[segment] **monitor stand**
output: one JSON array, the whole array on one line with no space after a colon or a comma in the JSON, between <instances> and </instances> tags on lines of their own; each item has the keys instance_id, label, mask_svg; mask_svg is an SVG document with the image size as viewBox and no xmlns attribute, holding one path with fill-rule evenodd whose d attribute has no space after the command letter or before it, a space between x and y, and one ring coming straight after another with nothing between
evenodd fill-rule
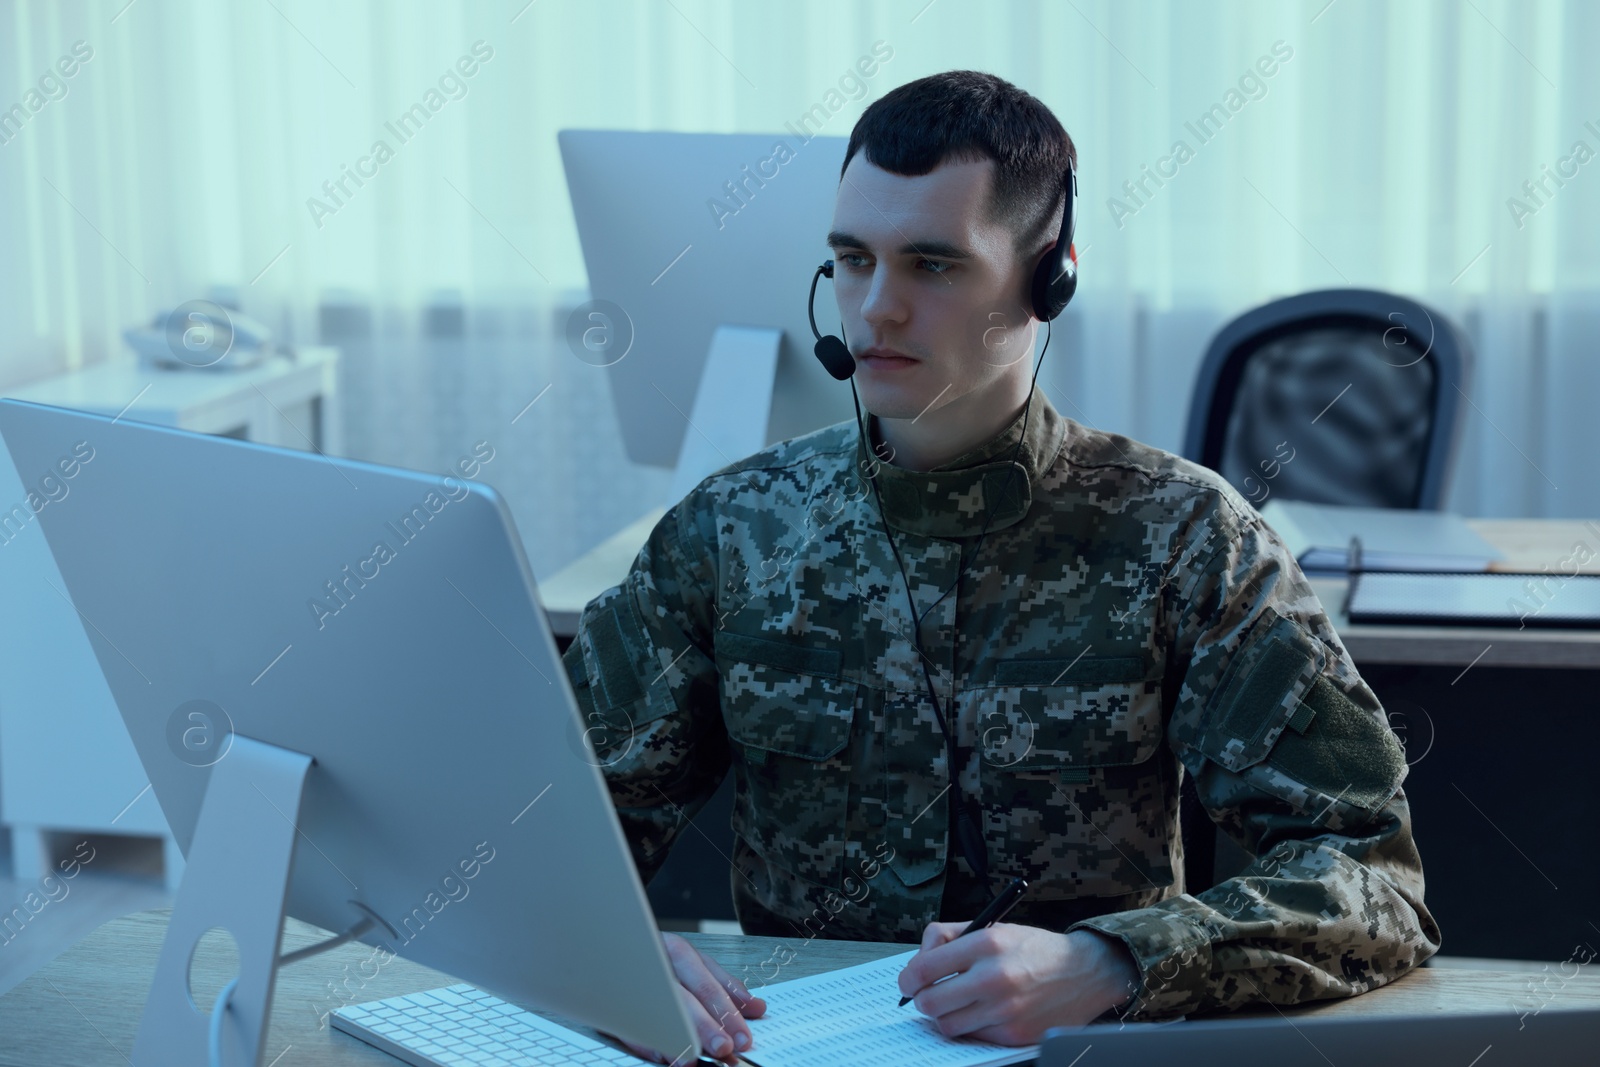
<instances>
[{"instance_id":1,"label":"monitor stand","mask_svg":"<svg viewBox=\"0 0 1600 1067\"><path fill-rule=\"evenodd\" d=\"M301 800L313 757L232 733L222 756L212 767L183 876L134 1045L132 1067L212 1067L209 1041L213 1003L197 1004L190 987L190 965L201 937L214 928L231 935L238 949L239 974L225 1005L216 1067L260 1067L278 965L348 941L381 920L359 903L351 902L368 916L345 934L280 959L279 952Z\"/></svg>"},{"instance_id":2,"label":"monitor stand","mask_svg":"<svg viewBox=\"0 0 1600 1067\"><path fill-rule=\"evenodd\" d=\"M766 445L782 329L721 324L714 333L700 379L670 491L668 506L676 504L710 473L762 449Z\"/></svg>"}]
</instances>

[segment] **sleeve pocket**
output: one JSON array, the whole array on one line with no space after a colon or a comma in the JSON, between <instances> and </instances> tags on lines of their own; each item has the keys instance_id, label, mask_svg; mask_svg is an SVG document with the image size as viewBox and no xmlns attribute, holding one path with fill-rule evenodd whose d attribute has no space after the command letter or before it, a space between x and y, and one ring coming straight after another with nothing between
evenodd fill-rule
<instances>
[{"instance_id":1,"label":"sleeve pocket","mask_svg":"<svg viewBox=\"0 0 1600 1067\"><path fill-rule=\"evenodd\" d=\"M709 680L710 659L699 648L674 631L663 630L652 636L642 623L626 584L612 589L586 607L576 645L586 644L590 659L585 662L580 648L580 676L589 689L596 721L620 730L630 730L686 709L691 690L703 677ZM677 647L659 642L666 638L685 642Z\"/></svg>"},{"instance_id":2,"label":"sleeve pocket","mask_svg":"<svg viewBox=\"0 0 1600 1067\"><path fill-rule=\"evenodd\" d=\"M1234 654L1219 685L1211 697L1199 747L1205 756L1236 773L1265 759L1327 665L1328 653L1324 646L1301 625L1270 608L1257 619L1243 643Z\"/></svg>"},{"instance_id":3,"label":"sleeve pocket","mask_svg":"<svg viewBox=\"0 0 1600 1067\"><path fill-rule=\"evenodd\" d=\"M644 695L639 682L638 671L628 644L624 638L623 624L619 617L617 604L613 602L608 608L595 615L591 621L589 634L598 664L598 677L590 681L598 681L601 698L597 703L602 711L608 712L618 707L633 703ZM630 635L635 638L635 648L640 642L636 627L629 626Z\"/></svg>"}]
</instances>

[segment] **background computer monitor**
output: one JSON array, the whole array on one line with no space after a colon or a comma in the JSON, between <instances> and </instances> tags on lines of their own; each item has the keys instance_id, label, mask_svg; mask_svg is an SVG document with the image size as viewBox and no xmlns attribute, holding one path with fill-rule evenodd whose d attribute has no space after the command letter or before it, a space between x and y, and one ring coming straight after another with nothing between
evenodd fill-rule
<instances>
[{"instance_id":1,"label":"background computer monitor","mask_svg":"<svg viewBox=\"0 0 1600 1067\"><path fill-rule=\"evenodd\" d=\"M855 417L848 384L832 379L815 359L805 305L815 268L832 254L826 244L847 138L835 136L653 132L568 129L557 135L593 299L609 301L624 310L633 327L632 348L605 369L630 460L666 468L677 464L711 337L719 324L771 327L783 330L765 445ZM824 334L840 332L832 283L823 278L816 293L817 326Z\"/></svg>"},{"instance_id":2,"label":"background computer monitor","mask_svg":"<svg viewBox=\"0 0 1600 1067\"><path fill-rule=\"evenodd\" d=\"M263 820L292 818L297 832L285 912L333 932L347 930L369 909L387 924L359 937L523 1005L558 1012L670 1054L696 1042L626 843L541 608L520 538L501 497L481 481L484 441L451 470L425 474L7 399L0 401L0 432L23 483L43 501L36 516L51 549L50 566L26 577L37 589L10 589L18 601L69 595L177 842L196 871L191 844L214 771L229 764L225 732L314 757L298 812L254 812Z\"/></svg>"}]
</instances>

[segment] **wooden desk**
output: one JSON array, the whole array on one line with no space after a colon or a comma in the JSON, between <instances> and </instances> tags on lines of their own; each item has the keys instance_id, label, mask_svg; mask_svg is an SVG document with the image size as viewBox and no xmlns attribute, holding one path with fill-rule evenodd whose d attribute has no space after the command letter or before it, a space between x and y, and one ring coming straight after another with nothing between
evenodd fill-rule
<instances>
[{"instance_id":1,"label":"wooden desk","mask_svg":"<svg viewBox=\"0 0 1600 1067\"><path fill-rule=\"evenodd\" d=\"M170 912L155 909L109 922L0 999L0 1067L126 1067ZM328 986L348 981L354 1003L452 984L456 979L396 957L363 984L360 963L372 955L367 946L348 944L279 971L265 1062L285 1053L279 1067L325 1067L348 1064L392 1065L401 1062L346 1034L319 1025L318 1011L328 1003ZM1348 1000L1288 1010L1286 1014L1376 1014L1502 1011L1546 1001L1543 1011L1600 1005L1600 979L1583 970L1563 986L1556 974L1546 994L1529 994L1529 973L1422 968L1385 988ZM795 954L777 978L795 978L906 951L907 945L689 934L688 938L737 975L757 976L776 947L788 947ZM209 1000L228 976L215 955L202 950L195 961L196 991ZM285 952L311 944L327 936L312 926L289 919L283 945Z\"/></svg>"}]
</instances>

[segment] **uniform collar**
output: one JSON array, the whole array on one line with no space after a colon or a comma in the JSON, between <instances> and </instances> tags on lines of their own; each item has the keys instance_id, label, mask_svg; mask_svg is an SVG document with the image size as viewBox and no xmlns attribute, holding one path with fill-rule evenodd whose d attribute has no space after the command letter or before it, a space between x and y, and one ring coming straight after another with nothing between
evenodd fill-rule
<instances>
[{"instance_id":1,"label":"uniform collar","mask_svg":"<svg viewBox=\"0 0 1600 1067\"><path fill-rule=\"evenodd\" d=\"M1043 393L1035 389L1028 409L996 436L951 461L927 471L913 471L887 463L877 463L876 474L885 520L898 530L929 537L958 538L982 534L991 505L995 508L989 531L1003 529L1018 522L1029 510L1034 482L1054 461L1062 444L1067 426ZM858 433L857 452L858 470L866 474L870 463L866 447ZM1027 417L1026 439L1012 464L1011 456L1023 431L1024 413ZM866 415L870 435L876 416Z\"/></svg>"}]
</instances>

